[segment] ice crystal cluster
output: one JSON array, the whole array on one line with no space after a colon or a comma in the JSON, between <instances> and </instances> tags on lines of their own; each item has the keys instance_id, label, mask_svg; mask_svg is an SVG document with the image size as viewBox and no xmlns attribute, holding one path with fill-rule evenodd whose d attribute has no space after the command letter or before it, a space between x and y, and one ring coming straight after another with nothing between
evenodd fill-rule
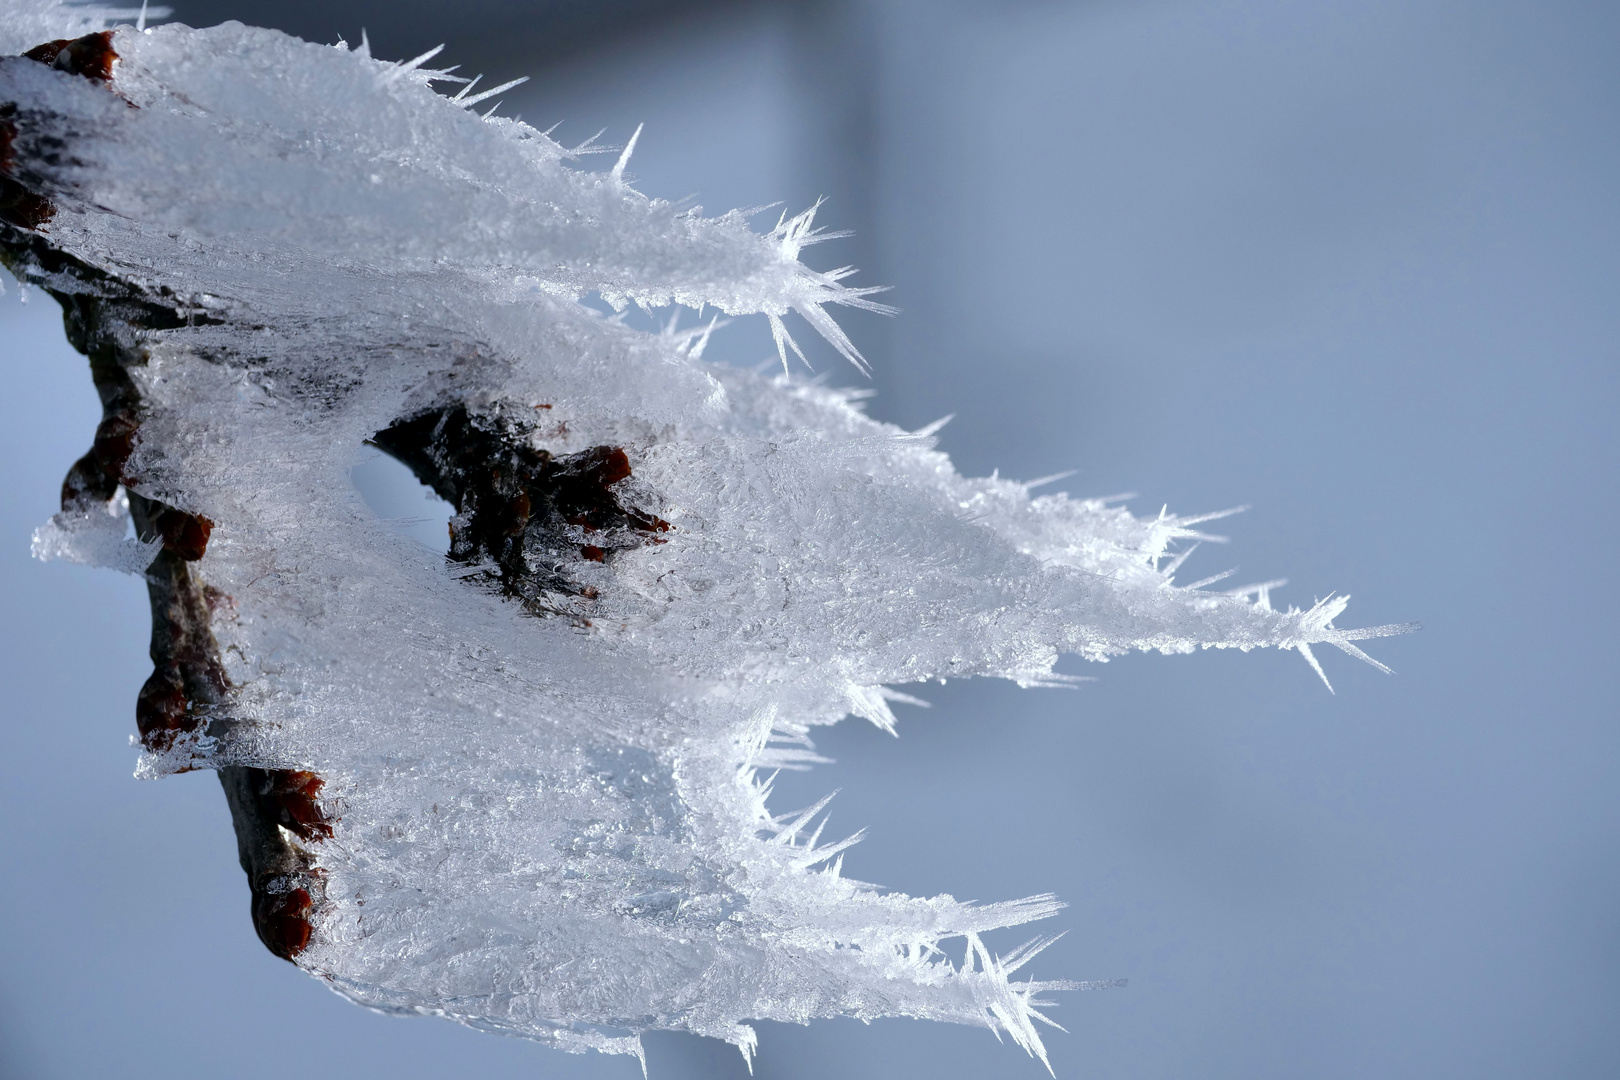
<instances>
[{"instance_id":1,"label":"ice crystal cluster","mask_svg":"<svg viewBox=\"0 0 1620 1080\"><path fill-rule=\"evenodd\" d=\"M901 684L978 675L1047 684L1061 652L1099 661L1131 650L1337 646L1392 630L1336 630L1342 597L1302 610L1273 610L1264 588L1219 594L1173 580L1197 521L959 475L929 437L865 417L855 394L776 371L745 372L702 360L711 314L766 317L786 355L793 312L858 364L828 305L872 306L864 292L798 261L817 234L809 211L758 232L743 212L713 216L637 192L618 163L600 168L526 124L469 109L482 95L430 68L242 26L117 28L104 41L106 78L86 77L84 49L15 56L45 41L93 33L110 13L7 0L0 4L0 102L8 103L8 176L44 208L6 224L13 269L99 319L87 352L121 356L128 422L97 437L121 448L96 499L75 495L35 539L40 554L108 565L194 584L215 695L165 690L161 657L139 773L249 768L293 808L277 834L304 860L299 930L278 949L353 1001L534 1037L566 1049L639 1053L639 1032L678 1028L753 1047L748 1019L908 1016L991 1026L1042 1058L1040 995L1070 985L1016 976L1040 942L996 957L980 935L1053 914L1052 896L983 904L902 895L841 876L840 852L857 838L824 840L819 806L788 814L768 805L773 771L817 762L809 732L851 714L890 729ZM371 444L396 454L457 506L450 557L434 556L375 517L348 478ZM684 306L691 329L639 330L582 302L594 293L615 308ZM298 883L272 879L266 926Z\"/></svg>"}]
</instances>

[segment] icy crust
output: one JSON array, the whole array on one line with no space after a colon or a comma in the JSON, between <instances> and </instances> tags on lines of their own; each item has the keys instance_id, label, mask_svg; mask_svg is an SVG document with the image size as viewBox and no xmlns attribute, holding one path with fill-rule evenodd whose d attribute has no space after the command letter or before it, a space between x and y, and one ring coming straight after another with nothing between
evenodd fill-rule
<instances>
[{"instance_id":1,"label":"icy crust","mask_svg":"<svg viewBox=\"0 0 1620 1080\"><path fill-rule=\"evenodd\" d=\"M428 88L437 72L374 60L345 46L318 46L234 22L199 32L177 25L116 35L118 101L82 80L70 86L43 66L11 65L0 87L8 101L49 100L55 136L69 139L73 155L40 171L72 203L98 210L73 228L72 253L104 258L135 276L150 273L150 262L128 259L132 232L171 234L161 279L183 297L228 296L237 303L312 316L348 312L358 303L413 319L433 316L423 293L453 302L455 286L507 303L540 294L577 298L594 290L616 306L708 305L730 314L798 312L850 349L820 307L829 302L879 308L832 275L812 272L797 261L802 247L817 240L811 212L784 221L768 235L755 234L740 211L715 218L630 190L621 168L591 173L566 166L579 155L516 120L469 115L465 106ZM390 304L386 282L403 286Z\"/></svg>"},{"instance_id":2,"label":"icy crust","mask_svg":"<svg viewBox=\"0 0 1620 1080\"><path fill-rule=\"evenodd\" d=\"M1046 683L1061 651L1099 660L1135 649L1340 646L1395 629L1335 630L1342 598L1305 610L1273 611L1265 588L1234 595L1177 587L1172 576L1200 518L1136 517L1110 502L1032 495L1029 484L960 477L928 437L870 420L854 395L795 378L706 365L697 331L637 332L576 302L589 289L620 303L709 305L734 314L800 312L849 352L820 305L865 302L861 293L799 264L808 216L757 235L738 213L711 219L635 193L621 168L587 173L559 144L519 123L471 114L429 87L423 71L232 24L117 32L113 90L28 61L0 60L0 101L16 101L18 166L57 206L43 231L53 245L188 312L195 325L145 334L146 365L131 370L145 408L128 471L134 491L214 523L198 573L221 597L212 618L232 689L212 731L141 759L142 774L234 764L317 772L335 835L310 847L327 896L300 964L355 1001L542 1039L565 1049L639 1053L638 1032L682 1028L753 1047L746 1020L905 1015L990 1026L1041 1058L1040 994L1068 984L1015 979L1039 944L996 958L979 935L1051 915L1052 897L983 905L903 896L842 877L839 852L859 837L823 841L824 804L787 815L768 810L769 770L817 762L808 730L854 713L892 730L891 684L975 674ZM671 524L665 541L559 567L579 588L539 618L484 584L478 567L441 562L375 519L346 478L368 438L403 418L446 403L532 414L531 445L558 454L622 446L632 469L621 496ZM134 568L141 560L117 510L57 519L35 540L41 554ZM83 283L22 266L39 283L70 292Z\"/></svg>"}]
</instances>

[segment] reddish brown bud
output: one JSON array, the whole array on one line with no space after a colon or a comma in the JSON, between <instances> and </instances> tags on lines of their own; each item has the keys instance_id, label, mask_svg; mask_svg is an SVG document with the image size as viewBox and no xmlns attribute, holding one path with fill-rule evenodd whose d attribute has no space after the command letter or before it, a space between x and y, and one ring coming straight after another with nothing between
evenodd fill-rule
<instances>
[{"instance_id":1,"label":"reddish brown bud","mask_svg":"<svg viewBox=\"0 0 1620 1080\"><path fill-rule=\"evenodd\" d=\"M290 884L286 879L275 879L253 889L252 915L256 933L269 950L284 959L292 960L308 946L314 928L307 918L314 906L310 892L305 888Z\"/></svg>"},{"instance_id":2,"label":"reddish brown bud","mask_svg":"<svg viewBox=\"0 0 1620 1080\"><path fill-rule=\"evenodd\" d=\"M70 74L75 74L99 82L110 82L112 75L112 64L118 58L111 46L112 31L101 31L76 39L59 39L39 45L27 51L25 56Z\"/></svg>"},{"instance_id":3,"label":"reddish brown bud","mask_svg":"<svg viewBox=\"0 0 1620 1080\"><path fill-rule=\"evenodd\" d=\"M36 231L42 228L54 216L55 207L49 200L30 191L8 177L0 176L0 218L15 226Z\"/></svg>"},{"instance_id":4,"label":"reddish brown bud","mask_svg":"<svg viewBox=\"0 0 1620 1080\"><path fill-rule=\"evenodd\" d=\"M272 770L267 773L264 795L281 825L306 840L333 836L333 827L317 799L325 782L315 773L301 770Z\"/></svg>"},{"instance_id":5,"label":"reddish brown bud","mask_svg":"<svg viewBox=\"0 0 1620 1080\"><path fill-rule=\"evenodd\" d=\"M625 450L611 446L598 446L586 452L589 464L588 474L594 482L604 487L609 486L629 477L632 471Z\"/></svg>"},{"instance_id":6,"label":"reddish brown bud","mask_svg":"<svg viewBox=\"0 0 1620 1080\"><path fill-rule=\"evenodd\" d=\"M126 476L125 470L133 449L138 423L135 417L126 412L119 412L105 417L98 426L91 452L107 476L117 482L123 483L133 478Z\"/></svg>"},{"instance_id":7,"label":"reddish brown bud","mask_svg":"<svg viewBox=\"0 0 1620 1080\"><path fill-rule=\"evenodd\" d=\"M112 499L117 489L117 482L107 477L92 453L87 453L72 466L62 484L60 502L62 510L82 512Z\"/></svg>"},{"instance_id":8,"label":"reddish brown bud","mask_svg":"<svg viewBox=\"0 0 1620 1080\"><path fill-rule=\"evenodd\" d=\"M211 533L212 523L210 519L168 507L158 514L153 523L163 541L164 547L186 561L197 561L203 557Z\"/></svg>"},{"instance_id":9,"label":"reddish brown bud","mask_svg":"<svg viewBox=\"0 0 1620 1080\"><path fill-rule=\"evenodd\" d=\"M179 673L171 664L156 668L140 690L136 706L136 719L142 742L147 749L157 752L167 750L172 744L177 733L194 729L198 719L188 715L188 702Z\"/></svg>"}]
</instances>

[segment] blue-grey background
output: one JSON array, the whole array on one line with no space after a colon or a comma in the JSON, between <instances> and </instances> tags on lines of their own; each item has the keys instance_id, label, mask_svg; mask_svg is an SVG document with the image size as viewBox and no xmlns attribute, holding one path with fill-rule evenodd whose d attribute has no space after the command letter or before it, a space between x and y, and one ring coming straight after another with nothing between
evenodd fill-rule
<instances>
[{"instance_id":1,"label":"blue-grey background","mask_svg":"<svg viewBox=\"0 0 1620 1080\"><path fill-rule=\"evenodd\" d=\"M1373 644L1394 678L1333 654L1333 697L1294 654L1139 656L1085 671L1101 680L1069 693L978 682L926 688L933 710L904 709L898 741L850 720L821 741L838 762L783 786L783 808L839 786L834 825L871 827L846 870L906 891L992 900L1052 889L1072 904L1050 926L1070 933L1036 963L1038 977L1130 978L1129 989L1064 996L1048 1046L1060 1078L1594 1078L1620 1075L1620 724L1615 702L1615 416L1620 348L1620 7L1560 0L1216 0L696 3L470 0L454 5L180 0L179 16L202 25L233 15L328 41L367 28L381 55L406 57L442 40L474 70L535 76L503 108L578 137L648 125L631 168L649 194L698 194L709 210L830 195L824 219L861 235L811 254L893 285L900 318L847 320L877 367L874 414L913 427L954 411L942 440L964 471L1031 477L1074 467L1072 493L1140 492L1139 512L1252 504L1188 570L1292 579L1280 602L1353 591L1347 625L1420 619L1422 634ZM85 362L66 348L52 302L0 296L4 750L0 760L0 1074L21 1077L635 1077L632 1059L578 1058L434 1021L385 1018L351 1007L261 948L252 934L224 802L211 774L132 781L133 696L148 671L144 590L133 577L29 560L28 541L98 419ZM983 1031L909 1022L761 1025L760 1078L1036 1077L1041 1067ZM653 1080L744 1076L739 1055L702 1039L649 1038ZM770 350L762 328L739 323L716 345L729 360L754 362ZM381 506L412 502L379 464L363 477ZM823 348L815 363L854 383Z\"/></svg>"}]
</instances>

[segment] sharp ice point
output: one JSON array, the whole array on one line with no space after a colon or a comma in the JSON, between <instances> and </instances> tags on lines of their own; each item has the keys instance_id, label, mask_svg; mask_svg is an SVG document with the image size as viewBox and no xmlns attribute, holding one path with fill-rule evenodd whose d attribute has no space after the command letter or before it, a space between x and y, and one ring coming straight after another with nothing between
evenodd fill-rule
<instances>
[{"instance_id":1,"label":"sharp ice point","mask_svg":"<svg viewBox=\"0 0 1620 1080\"><path fill-rule=\"evenodd\" d=\"M626 144L611 171L611 176L614 181L622 183L625 169L630 160L645 124L639 124Z\"/></svg>"}]
</instances>

